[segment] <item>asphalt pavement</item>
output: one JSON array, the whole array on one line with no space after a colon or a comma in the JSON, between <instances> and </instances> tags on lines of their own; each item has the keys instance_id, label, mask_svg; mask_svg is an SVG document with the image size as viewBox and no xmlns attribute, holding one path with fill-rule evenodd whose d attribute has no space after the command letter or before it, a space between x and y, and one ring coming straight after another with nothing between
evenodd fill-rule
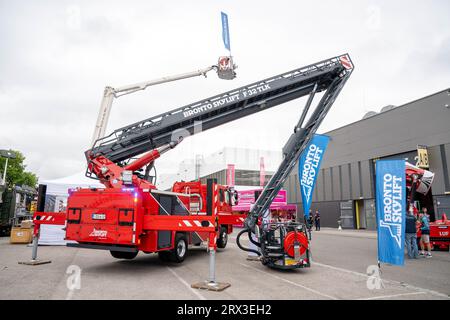
<instances>
[{"instance_id":1,"label":"asphalt pavement","mask_svg":"<svg viewBox=\"0 0 450 320\"><path fill-rule=\"evenodd\" d=\"M362 273L366 273L369 266L377 263L377 247L376 232L372 231L356 230L342 230L322 228L319 232L313 231L312 236L312 249L314 253L314 260L329 265ZM450 295L450 253L447 251L432 251L432 258L409 259L405 256L405 266L403 267L381 264L381 278L393 280Z\"/></svg>"},{"instance_id":2,"label":"asphalt pavement","mask_svg":"<svg viewBox=\"0 0 450 320\"><path fill-rule=\"evenodd\" d=\"M331 229L323 229L319 232L314 232L312 241L313 263L311 268L287 271L272 270L255 261L248 261L246 252L241 251L235 244L236 231L230 237L228 247L217 252L217 281L230 283L231 287L221 292L206 291L191 288L191 284L208 279L208 255L205 248L193 248L184 262L179 264L161 262L155 254L140 253L134 260L126 261L113 259L108 251L71 248L60 246L40 246L38 253L39 259L51 259L52 263L38 266L21 265L17 262L29 260L31 256L30 246L9 244L8 238L0 238L0 288L0 299L191 299L195 300L214 299L230 300L243 299L450 299L450 254L446 252L436 252L431 259L407 261L405 267L398 267L382 265L381 281L368 275L376 264L376 239L373 233L361 231L339 231ZM80 282L73 277L80 272Z\"/></svg>"}]
</instances>

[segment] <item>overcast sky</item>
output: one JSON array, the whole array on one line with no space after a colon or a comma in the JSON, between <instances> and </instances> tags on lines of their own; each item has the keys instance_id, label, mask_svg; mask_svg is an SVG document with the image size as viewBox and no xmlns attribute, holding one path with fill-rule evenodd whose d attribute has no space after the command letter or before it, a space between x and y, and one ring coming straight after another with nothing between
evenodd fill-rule
<instances>
[{"instance_id":1,"label":"overcast sky","mask_svg":"<svg viewBox=\"0 0 450 320\"><path fill-rule=\"evenodd\" d=\"M232 81L219 80L212 72L207 79L200 77L155 87L115 100L111 114L108 131L233 88L347 52L352 56L355 70L318 132L325 132L360 119L369 110L378 111L388 104L399 105L450 87L450 1L362 1L263 1L10 1L0 0L0 148L17 149L25 153L28 169L37 173L41 179L53 179L73 174L85 169L84 151L89 147L104 87L108 85L117 86L190 71L215 64L219 55L225 54L221 37L220 10L229 14L232 53L238 66L236 79ZM175 172L181 159L192 158L198 153L209 154L224 146L233 146L277 150L281 149L296 123L304 103L301 99L217 128L188 139L158 162L161 172Z\"/></svg>"}]
</instances>

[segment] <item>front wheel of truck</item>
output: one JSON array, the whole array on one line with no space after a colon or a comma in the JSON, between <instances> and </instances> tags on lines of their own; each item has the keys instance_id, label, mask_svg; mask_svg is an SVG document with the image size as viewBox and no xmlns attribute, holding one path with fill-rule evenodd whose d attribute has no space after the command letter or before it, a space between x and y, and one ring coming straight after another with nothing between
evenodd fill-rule
<instances>
[{"instance_id":1,"label":"front wheel of truck","mask_svg":"<svg viewBox=\"0 0 450 320\"><path fill-rule=\"evenodd\" d=\"M226 226L223 226L220 228L220 232L217 239L217 247L222 249L226 247L228 239L228 231Z\"/></svg>"},{"instance_id":2,"label":"front wheel of truck","mask_svg":"<svg viewBox=\"0 0 450 320\"><path fill-rule=\"evenodd\" d=\"M175 239L175 243L174 247L175 248L170 251L170 261L180 263L184 261L188 251L188 242L186 236L183 234L177 234Z\"/></svg>"}]
</instances>

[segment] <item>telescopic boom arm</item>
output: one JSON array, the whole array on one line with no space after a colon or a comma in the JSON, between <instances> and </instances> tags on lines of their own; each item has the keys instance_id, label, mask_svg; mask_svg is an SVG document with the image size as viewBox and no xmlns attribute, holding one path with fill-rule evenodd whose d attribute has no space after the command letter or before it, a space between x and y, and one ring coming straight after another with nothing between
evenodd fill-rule
<instances>
[{"instance_id":1,"label":"telescopic boom arm","mask_svg":"<svg viewBox=\"0 0 450 320\"><path fill-rule=\"evenodd\" d=\"M293 132L282 150L283 158L278 168L252 207L244 222L244 227L236 237L236 243L240 249L257 254L263 264L273 268L286 269L310 267L309 242L304 224L294 222L271 222L265 219L271 204L298 160L301 154L318 128L353 71L353 65L349 56L345 54L244 86L144 120L116 130L108 136L97 140L91 149L85 152L88 163L87 176L99 179L106 187L119 189L129 185L143 189L155 189L154 184L147 177L155 161L163 153L175 147L186 136L195 134L304 96L309 96L298 121L294 125ZM240 241L242 234L248 234L249 239L258 249L243 246ZM323 92L315 107L311 106L316 94ZM129 90L140 90L141 86L137 85ZM139 171L146 165L145 176ZM131 158L141 155L136 161Z\"/></svg>"},{"instance_id":2,"label":"telescopic boom arm","mask_svg":"<svg viewBox=\"0 0 450 320\"><path fill-rule=\"evenodd\" d=\"M232 64L232 57L220 57L218 65L214 65L209 67L191 72L170 76L160 78L148 81L133 84L115 88L109 86L105 87L103 96L94 132L91 143L92 147L96 141L104 137L113 101L116 98L139 91L144 90L148 87L169 82L200 76L206 77L208 72L215 70L218 72L218 76L222 79L233 79L235 76L234 70L236 66ZM227 62L229 64L225 64L223 61Z\"/></svg>"},{"instance_id":3,"label":"telescopic boom arm","mask_svg":"<svg viewBox=\"0 0 450 320\"><path fill-rule=\"evenodd\" d=\"M345 54L247 85L144 120L116 130L108 136L97 140L91 149L86 151L88 165L87 176L97 178L111 185L120 186L120 170L128 168L136 169L155 160L160 154L173 148L188 134L192 135L301 97L309 95L307 102L293 133L283 149L283 161L256 202L246 221L246 227L253 229L257 220L265 212L280 189L301 153L317 129L353 70L353 66L349 56ZM310 111L315 94L325 92L316 107ZM129 166L130 158L146 153L141 159ZM129 86L129 90L139 90L142 86ZM107 168L114 164L115 174ZM201 130L195 129L201 124ZM309 113L308 121L304 124ZM108 183L108 179L115 183Z\"/></svg>"}]
</instances>

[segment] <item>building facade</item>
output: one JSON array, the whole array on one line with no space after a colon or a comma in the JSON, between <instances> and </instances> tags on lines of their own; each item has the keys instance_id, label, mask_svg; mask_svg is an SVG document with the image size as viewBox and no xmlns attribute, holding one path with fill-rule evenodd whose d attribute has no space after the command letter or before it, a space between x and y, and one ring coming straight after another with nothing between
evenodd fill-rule
<instances>
[{"instance_id":1,"label":"building facade","mask_svg":"<svg viewBox=\"0 0 450 320\"><path fill-rule=\"evenodd\" d=\"M233 165L234 169L234 185L239 186L260 186L261 174L265 175L264 181L267 182L281 161L282 157L281 152L276 151L241 148L224 147L214 153L207 155L198 155L193 159L186 159L180 162L178 173L175 174L173 180L178 180L191 181L199 179L205 182L209 178L216 178L219 184L227 184L227 174L229 165ZM170 188L171 184L167 186L162 187Z\"/></svg>"},{"instance_id":2,"label":"building facade","mask_svg":"<svg viewBox=\"0 0 450 320\"><path fill-rule=\"evenodd\" d=\"M313 195L312 210L320 210L322 226L337 227L337 222L340 218L343 228L367 229L372 230L376 229L375 196L375 162L380 159L404 159L415 165L417 161L417 146L426 146L429 163L429 170L436 174L430 193L423 200L423 205L427 207L432 220L440 218L444 212L450 215L450 88L431 95L397 107L393 106L384 107L379 113L370 112L361 120L326 133L331 138L320 169ZM298 172L293 171L285 183L288 194L288 202L297 204L299 212L303 213L299 188Z\"/></svg>"},{"instance_id":3,"label":"building facade","mask_svg":"<svg viewBox=\"0 0 450 320\"><path fill-rule=\"evenodd\" d=\"M260 186L260 182L261 174L259 170L249 170L235 169L234 174L234 186L243 186L247 187L254 186ZM227 183L227 173L228 175L227 169L222 169L222 170L200 177L200 180L204 183L206 183L207 179L217 179L217 183L224 185L228 184ZM265 181L264 185L269 181L273 173L274 172L267 172L266 170L264 181Z\"/></svg>"}]
</instances>

